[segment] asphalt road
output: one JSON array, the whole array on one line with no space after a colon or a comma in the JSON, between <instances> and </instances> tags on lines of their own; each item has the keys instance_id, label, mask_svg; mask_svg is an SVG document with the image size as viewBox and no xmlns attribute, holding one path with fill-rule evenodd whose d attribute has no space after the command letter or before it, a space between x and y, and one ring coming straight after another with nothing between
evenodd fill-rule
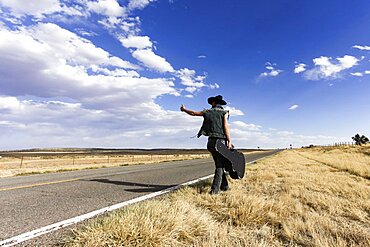
<instances>
[{"instance_id":1,"label":"asphalt road","mask_svg":"<svg viewBox=\"0 0 370 247\"><path fill-rule=\"evenodd\" d=\"M5 178L0 178L0 241L47 225L71 218L95 210L160 190L211 174L214 169L213 160L209 159L202 159L183 161L168 162L157 164L138 165L87 170ZM250 162L277 152L277 151L254 153L246 155L246 161Z\"/></svg>"}]
</instances>

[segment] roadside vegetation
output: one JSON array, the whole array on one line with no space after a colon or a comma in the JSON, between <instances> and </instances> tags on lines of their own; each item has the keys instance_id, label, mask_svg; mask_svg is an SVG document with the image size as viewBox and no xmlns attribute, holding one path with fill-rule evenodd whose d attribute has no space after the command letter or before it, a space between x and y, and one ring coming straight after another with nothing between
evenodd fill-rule
<instances>
[{"instance_id":1,"label":"roadside vegetation","mask_svg":"<svg viewBox=\"0 0 370 247\"><path fill-rule=\"evenodd\" d=\"M3 157L0 161L0 177L27 175L46 173L70 171L88 169L106 168L107 167L122 166L142 164L157 163L172 161L197 159L210 157L210 154L206 153L184 154L146 154L140 155L136 154L132 155L93 155L89 154L71 155L63 155L53 156L49 155L10 157Z\"/></svg>"},{"instance_id":2,"label":"roadside vegetation","mask_svg":"<svg viewBox=\"0 0 370 247\"><path fill-rule=\"evenodd\" d=\"M62 154L66 151L62 151L58 154L58 150L53 150L52 152L48 152L45 154L40 154L37 152L29 152L25 155L21 153L16 153L12 155L5 154L5 156L0 158L0 177L18 176L22 176L47 173L62 172L80 170L104 168L110 167L146 164L153 164L174 161L189 160L207 158L211 157L207 150L183 150L167 151L167 153L156 153L155 151L152 153L140 154L136 153L128 154L111 154L107 153L103 154L92 154L92 150L76 150L81 153L75 154ZM259 152L263 152L263 150L258 151L248 150L243 150L244 153Z\"/></svg>"},{"instance_id":3,"label":"roadside vegetation","mask_svg":"<svg viewBox=\"0 0 370 247\"><path fill-rule=\"evenodd\" d=\"M84 226L74 229L65 246L268 246L370 246L370 182L368 175L370 164L370 146L357 146L355 147L325 148L315 148L283 151L272 157L260 161L248 167L246 177L240 181L231 181L231 190L215 196L209 195L209 181L192 187L187 187L162 198L137 204L91 221Z\"/></svg>"}]
</instances>

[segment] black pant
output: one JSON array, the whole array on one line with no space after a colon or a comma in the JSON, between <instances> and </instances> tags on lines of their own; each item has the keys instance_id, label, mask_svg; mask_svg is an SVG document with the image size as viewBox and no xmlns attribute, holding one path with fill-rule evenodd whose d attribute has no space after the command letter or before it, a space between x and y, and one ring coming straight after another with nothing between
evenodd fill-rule
<instances>
[{"instance_id":1,"label":"black pant","mask_svg":"<svg viewBox=\"0 0 370 247\"><path fill-rule=\"evenodd\" d=\"M214 160L215 164L215 173L212 185L211 190L213 193L217 193L221 190L225 190L228 189L228 183L225 172L225 168L227 163L227 161L221 154L216 151L216 142L218 138L211 138L211 136L208 140L207 147L208 151L210 151ZM226 140L222 139L222 142L223 140L226 144Z\"/></svg>"}]
</instances>

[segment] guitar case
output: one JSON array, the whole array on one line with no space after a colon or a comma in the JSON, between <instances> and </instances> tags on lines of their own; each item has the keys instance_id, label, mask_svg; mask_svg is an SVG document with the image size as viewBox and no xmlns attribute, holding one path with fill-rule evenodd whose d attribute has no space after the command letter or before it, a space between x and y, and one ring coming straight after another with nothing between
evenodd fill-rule
<instances>
[{"instance_id":1,"label":"guitar case","mask_svg":"<svg viewBox=\"0 0 370 247\"><path fill-rule=\"evenodd\" d=\"M228 162L228 163L225 168L225 170L229 172L230 177L233 179L240 179L244 177L245 171L245 158L244 154L233 148L232 149L228 149L228 147L223 143L221 139L216 140L216 151L222 155Z\"/></svg>"}]
</instances>

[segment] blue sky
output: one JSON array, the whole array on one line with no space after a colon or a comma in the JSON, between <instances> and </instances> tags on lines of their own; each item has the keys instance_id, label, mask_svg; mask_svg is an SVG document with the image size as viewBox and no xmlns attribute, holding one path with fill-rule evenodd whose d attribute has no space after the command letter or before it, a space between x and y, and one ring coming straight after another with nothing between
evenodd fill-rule
<instances>
[{"instance_id":1,"label":"blue sky","mask_svg":"<svg viewBox=\"0 0 370 247\"><path fill-rule=\"evenodd\" d=\"M0 0L0 149L40 147L138 147L147 148L164 147L179 148L204 147L205 138L191 139L196 133L203 119L188 117L177 110L182 102L189 108L201 110L208 107L206 98L221 93L228 102L231 115L230 122L233 142L239 147L286 147L291 143L295 146L351 141L350 137L357 133L369 135L370 117L370 61L369 1L262 1L130 0L126 1L108 0L43 0L27 3L21 0Z\"/></svg>"}]
</instances>

